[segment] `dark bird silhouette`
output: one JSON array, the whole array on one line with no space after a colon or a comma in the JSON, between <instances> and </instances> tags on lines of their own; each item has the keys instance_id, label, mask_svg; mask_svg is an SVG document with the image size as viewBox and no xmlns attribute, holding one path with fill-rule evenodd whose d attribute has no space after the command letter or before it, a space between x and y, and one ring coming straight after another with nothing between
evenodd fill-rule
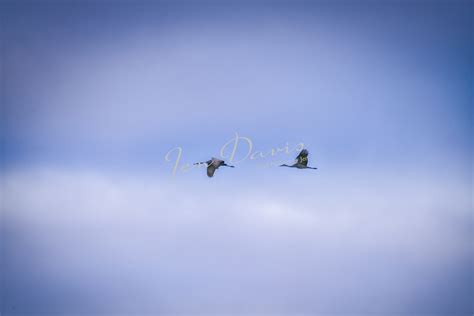
<instances>
[{"instance_id":1,"label":"dark bird silhouette","mask_svg":"<svg viewBox=\"0 0 474 316\"><path fill-rule=\"evenodd\" d=\"M294 164L293 165L289 165L283 164L279 166L282 167L286 167L302 169L318 169L315 167L309 167L307 166L308 162L308 156L309 152L305 149L303 149L296 158L296 160Z\"/></svg>"},{"instance_id":2,"label":"dark bird silhouette","mask_svg":"<svg viewBox=\"0 0 474 316\"><path fill-rule=\"evenodd\" d=\"M209 177L213 177L215 170L217 170L219 167L224 166L234 168L234 166L226 164L224 161L213 157L211 160L204 162L194 163L194 165L205 164L207 165L207 176Z\"/></svg>"}]
</instances>

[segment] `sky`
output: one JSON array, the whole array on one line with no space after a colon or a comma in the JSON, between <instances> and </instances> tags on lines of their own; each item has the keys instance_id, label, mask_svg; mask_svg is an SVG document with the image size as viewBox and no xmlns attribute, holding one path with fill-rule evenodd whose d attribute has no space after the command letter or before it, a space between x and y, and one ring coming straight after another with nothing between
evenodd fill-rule
<instances>
[{"instance_id":1,"label":"sky","mask_svg":"<svg viewBox=\"0 0 474 316\"><path fill-rule=\"evenodd\" d=\"M0 193L1 315L396 315L473 315L472 138L473 3L466 1L425 1L277 2L255 1L218 3L212 1L174 2L45 1L23 2L4 1L0 4L1 32ZM309 164L318 170L279 169L278 164L291 162L302 147L309 149ZM236 168L221 168L208 179L204 168L191 165L213 157L224 158Z\"/></svg>"}]
</instances>

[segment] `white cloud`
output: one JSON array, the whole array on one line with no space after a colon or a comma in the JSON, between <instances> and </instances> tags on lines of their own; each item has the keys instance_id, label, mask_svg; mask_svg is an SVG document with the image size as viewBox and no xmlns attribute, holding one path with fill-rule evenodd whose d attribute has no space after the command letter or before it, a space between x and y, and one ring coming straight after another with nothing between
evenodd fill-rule
<instances>
[{"instance_id":1,"label":"white cloud","mask_svg":"<svg viewBox=\"0 0 474 316\"><path fill-rule=\"evenodd\" d=\"M391 179L390 184L379 182L378 188L341 181L312 196L304 189L289 190L286 196L275 193L275 188L244 187L238 195L204 183L177 180L170 182L145 178L65 170L31 170L6 174L4 184L3 224L6 228L6 263L15 264L25 256L34 264L30 267L13 267L11 279L4 287L14 287L16 274L44 276L41 287L61 280L63 285L91 295L103 295L98 300L108 312L126 311L179 313L200 311L206 313L232 311L240 313L261 312L279 313L312 312L360 312L389 310L400 311L431 311L435 308L446 308L443 301L432 301L439 291L436 287L457 286L462 280L456 278L450 270L461 267L471 257L469 222L469 202L459 198L464 189L454 183L447 192L435 183L418 181L416 185ZM135 293L137 299L113 301L116 297L126 298L129 290ZM428 302L415 298L410 294L420 291L426 294ZM345 307L338 306L341 297L348 301ZM302 191L304 198L292 198Z\"/></svg>"}]
</instances>

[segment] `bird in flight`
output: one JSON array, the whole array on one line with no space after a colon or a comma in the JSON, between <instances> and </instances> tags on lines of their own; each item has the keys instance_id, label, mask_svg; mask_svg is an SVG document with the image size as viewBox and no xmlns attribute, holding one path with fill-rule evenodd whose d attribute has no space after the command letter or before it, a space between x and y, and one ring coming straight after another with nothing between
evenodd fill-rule
<instances>
[{"instance_id":1,"label":"bird in flight","mask_svg":"<svg viewBox=\"0 0 474 316\"><path fill-rule=\"evenodd\" d=\"M305 149L303 149L296 158L296 160L294 164L293 165L289 165L283 164L279 166L282 167L286 167L302 169L318 169L315 167L309 167L307 166L308 162L308 156L309 152Z\"/></svg>"},{"instance_id":2,"label":"bird in flight","mask_svg":"<svg viewBox=\"0 0 474 316\"><path fill-rule=\"evenodd\" d=\"M234 166L226 164L224 161L213 157L211 160L204 162L193 163L195 164L193 165L206 164L207 166L207 176L209 177L213 177L215 170L217 170L219 167L224 166L234 168Z\"/></svg>"}]
</instances>

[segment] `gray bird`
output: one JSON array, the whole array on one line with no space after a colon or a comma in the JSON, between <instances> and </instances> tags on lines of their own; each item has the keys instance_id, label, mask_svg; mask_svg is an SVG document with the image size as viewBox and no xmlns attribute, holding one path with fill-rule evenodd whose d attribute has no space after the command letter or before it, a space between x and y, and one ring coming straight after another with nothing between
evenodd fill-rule
<instances>
[{"instance_id":1,"label":"gray bird","mask_svg":"<svg viewBox=\"0 0 474 316\"><path fill-rule=\"evenodd\" d=\"M207 176L209 177L213 177L215 170L217 170L219 167L224 166L234 168L234 166L226 164L224 161L213 157L211 160L204 162L194 163L194 165L205 164L207 165Z\"/></svg>"},{"instance_id":2,"label":"gray bird","mask_svg":"<svg viewBox=\"0 0 474 316\"><path fill-rule=\"evenodd\" d=\"M307 166L308 162L308 156L309 152L305 149L303 149L296 158L296 162L292 165L288 165L284 164L280 165L280 167L286 167L302 169L318 169L315 167L309 167Z\"/></svg>"}]
</instances>

